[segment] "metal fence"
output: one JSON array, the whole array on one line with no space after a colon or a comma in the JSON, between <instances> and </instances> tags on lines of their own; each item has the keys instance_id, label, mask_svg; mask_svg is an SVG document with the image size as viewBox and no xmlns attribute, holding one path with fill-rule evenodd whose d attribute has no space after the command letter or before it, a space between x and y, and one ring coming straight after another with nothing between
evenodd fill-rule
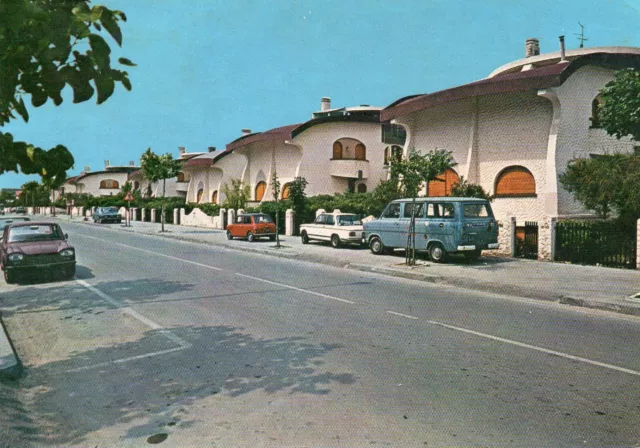
<instances>
[{"instance_id":1,"label":"metal fence","mask_svg":"<svg viewBox=\"0 0 640 448\"><path fill-rule=\"evenodd\" d=\"M614 221L590 221L578 222L573 221L569 222L557 222L556 229L555 261L564 261L578 264L597 265L621 268L635 269L636 255L636 230L634 226L628 227Z\"/></svg>"}]
</instances>

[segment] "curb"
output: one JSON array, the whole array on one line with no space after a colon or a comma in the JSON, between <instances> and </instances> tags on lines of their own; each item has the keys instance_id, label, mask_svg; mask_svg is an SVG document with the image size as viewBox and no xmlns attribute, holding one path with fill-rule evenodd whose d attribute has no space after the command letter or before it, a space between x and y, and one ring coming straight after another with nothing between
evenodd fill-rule
<instances>
[{"instance_id":1,"label":"curb","mask_svg":"<svg viewBox=\"0 0 640 448\"><path fill-rule=\"evenodd\" d=\"M19 359L12 343L10 339L2 318L2 314L0 312L0 326L2 330L0 333L0 378L15 379L19 378L22 373L22 364Z\"/></svg>"}]
</instances>

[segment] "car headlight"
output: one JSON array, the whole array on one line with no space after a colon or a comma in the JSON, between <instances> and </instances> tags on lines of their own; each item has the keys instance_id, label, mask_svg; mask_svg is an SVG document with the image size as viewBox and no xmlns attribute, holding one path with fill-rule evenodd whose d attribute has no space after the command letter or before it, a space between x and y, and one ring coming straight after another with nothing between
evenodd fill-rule
<instances>
[{"instance_id":1,"label":"car headlight","mask_svg":"<svg viewBox=\"0 0 640 448\"><path fill-rule=\"evenodd\" d=\"M24 255L22 254L12 254L7 258L11 261L21 261L24 257Z\"/></svg>"},{"instance_id":2,"label":"car headlight","mask_svg":"<svg viewBox=\"0 0 640 448\"><path fill-rule=\"evenodd\" d=\"M71 249L65 249L60 252L60 255L64 257L69 257L74 256L74 251Z\"/></svg>"}]
</instances>

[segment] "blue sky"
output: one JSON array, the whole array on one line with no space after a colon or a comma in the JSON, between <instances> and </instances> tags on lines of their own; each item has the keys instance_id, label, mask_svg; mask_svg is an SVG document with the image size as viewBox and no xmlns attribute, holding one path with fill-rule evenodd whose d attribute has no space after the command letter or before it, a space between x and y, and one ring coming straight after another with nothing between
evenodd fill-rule
<instances>
[{"instance_id":1,"label":"blue sky","mask_svg":"<svg viewBox=\"0 0 640 448\"><path fill-rule=\"evenodd\" d=\"M486 77L495 67L523 57L525 39L539 37L542 53L558 51L558 35L566 35L567 49L578 48L579 21L585 26L586 46L640 46L640 0L492 0L134 0L97 0L93 2L125 11L129 19L123 26L123 48L114 48L113 60L124 55L139 65L128 70L134 87L130 93L119 87L107 102L99 106L92 100L74 106L70 90L59 108L50 103L31 111L28 125L16 120L2 129L46 149L62 143L70 149L77 162L71 176L87 165L98 171L107 159L114 165L137 161L148 146L158 153L172 152L176 156L178 146L186 146L189 152L205 151L211 145L221 150L245 128L260 131L308 120L312 112L319 109L321 96L330 96L334 107L364 104L385 106L405 95L435 91ZM18 187L33 177L9 173L0 176L0 187Z\"/></svg>"}]
</instances>

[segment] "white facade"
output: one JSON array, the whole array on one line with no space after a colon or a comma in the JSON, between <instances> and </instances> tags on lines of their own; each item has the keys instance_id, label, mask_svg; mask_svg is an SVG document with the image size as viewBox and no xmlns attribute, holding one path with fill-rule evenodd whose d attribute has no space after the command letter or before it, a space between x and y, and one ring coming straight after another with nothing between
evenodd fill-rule
<instances>
[{"instance_id":1,"label":"white facade","mask_svg":"<svg viewBox=\"0 0 640 448\"><path fill-rule=\"evenodd\" d=\"M89 194L93 196L106 196L118 194L124 184L128 181L129 173L136 168L124 167L112 167L104 171L84 173L66 182L64 186L64 193L80 193Z\"/></svg>"}]
</instances>

